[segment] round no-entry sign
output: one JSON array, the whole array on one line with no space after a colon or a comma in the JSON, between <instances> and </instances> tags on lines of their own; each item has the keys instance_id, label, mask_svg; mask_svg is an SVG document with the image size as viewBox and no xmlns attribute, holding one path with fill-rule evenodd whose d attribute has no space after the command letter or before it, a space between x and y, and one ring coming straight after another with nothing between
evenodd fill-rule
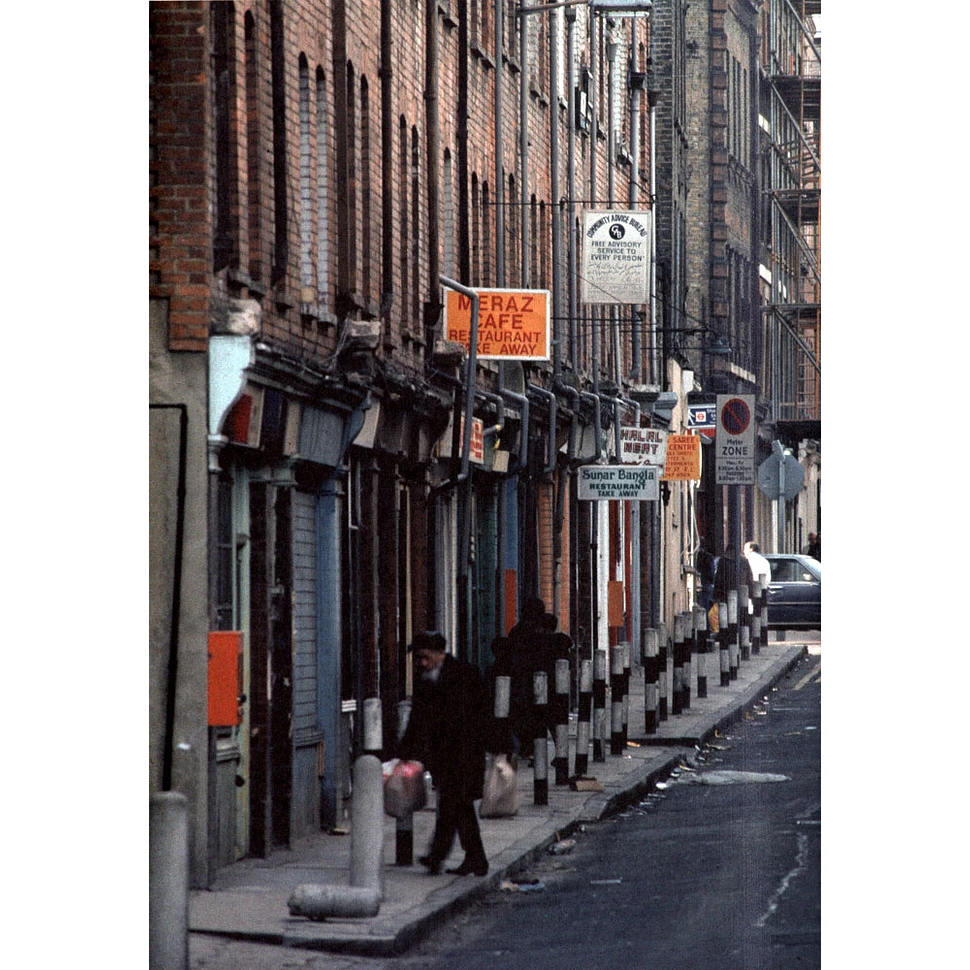
<instances>
[{"instance_id":1,"label":"round no-entry sign","mask_svg":"<svg viewBox=\"0 0 970 970\"><path fill-rule=\"evenodd\" d=\"M739 398L733 398L724 403L721 413L721 422L724 429L729 435L742 435L749 426L751 419L750 409L745 401Z\"/></svg>"}]
</instances>

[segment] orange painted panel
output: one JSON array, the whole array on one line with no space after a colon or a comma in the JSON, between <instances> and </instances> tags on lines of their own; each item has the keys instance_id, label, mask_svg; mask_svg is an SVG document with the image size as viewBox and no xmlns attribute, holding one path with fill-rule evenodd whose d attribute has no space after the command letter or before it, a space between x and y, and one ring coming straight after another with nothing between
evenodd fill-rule
<instances>
[{"instance_id":1,"label":"orange painted panel","mask_svg":"<svg viewBox=\"0 0 970 970\"><path fill-rule=\"evenodd\" d=\"M243 634L239 631L209 631L208 722L210 726L234 726L239 724L239 696L241 692L240 680Z\"/></svg>"},{"instance_id":2,"label":"orange painted panel","mask_svg":"<svg viewBox=\"0 0 970 970\"><path fill-rule=\"evenodd\" d=\"M506 569L504 574L505 586L505 615L504 619L506 636L515 624L517 613L517 577L516 570L512 569Z\"/></svg>"},{"instance_id":3,"label":"orange painted panel","mask_svg":"<svg viewBox=\"0 0 970 970\"><path fill-rule=\"evenodd\" d=\"M624 605L624 583L621 581L611 581L608 582L608 625L611 627L623 626L625 622Z\"/></svg>"}]
</instances>

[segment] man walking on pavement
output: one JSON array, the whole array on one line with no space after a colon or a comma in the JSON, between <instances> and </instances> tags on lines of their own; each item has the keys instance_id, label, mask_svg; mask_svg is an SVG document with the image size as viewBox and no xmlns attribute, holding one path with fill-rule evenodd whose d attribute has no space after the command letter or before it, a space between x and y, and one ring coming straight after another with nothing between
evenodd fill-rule
<instances>
[{"instance_id":1,"label":"man walking on pavement","mask_svg":"<svg viewBox=\"0 0 970 970\"><path fill-rule=\"evenodd\" d=\"M758 544L752 541L748 541L743 548L743 554L748 564L751 573L752 581L760 581L762 576L766 576L766 582L771 583L771 569L769 561L761 554Z\"/></svg>"},{"instance_id":2,"label":"man walking on pavement","mask_svg":"<svg viewBox=\"0 0 970 970\"><path fill-rule=\"evenodd\" d=\"M430 772L438 794L438 811L433 838L428 854L418 860L434 875L438 875L457 834L465 854L464 862L447 872L455 874L484 876L489 869L474 804L483 794L485 763L486 705L483 679L476 667L447 653L445 638L435 630L417 634L411 646L418 677L415 681L410 719L398 748L398 757L422 762Z\"/></svg>"}]
</instances>

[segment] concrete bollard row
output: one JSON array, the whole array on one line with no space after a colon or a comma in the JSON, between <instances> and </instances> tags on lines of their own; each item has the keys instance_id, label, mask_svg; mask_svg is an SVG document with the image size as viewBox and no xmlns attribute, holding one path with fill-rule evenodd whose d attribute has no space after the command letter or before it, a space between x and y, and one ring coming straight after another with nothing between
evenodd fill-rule
<instances>
[{"instance_id":1,"label":"concrete bollard row","mask_svg":"<svg viewBox=\"0 0 970 970\"><path fill-rule=\"evenodd\" d=\"M673 657L671 709L674 716L683 713L683 695L686 672L684 666L685 617L683 613L679 613L674 616L673 629L673 643L672 647Z\"/></svg>"},{"instance_id":2,"label":"concrete bollard row","mask_svg":"<svg viewBox=\"0 0 970 970\"><path fill-rule=\"evenodd\" d=\"M545 729L534 740L533 760L534 764L534 805L548 805L548 747ZM546 723L546 713L548 705L548 677L545 671L537 671L533 676L533 696L538 722L542 724Z\"/></svg>"},{"instance_id":3,"label":"concrete bollard row","mask_svg":"<svg viewBox=\"0 0 970 970\"><path fill-rule=\"evenodd\" d=\"M555 781L558 786L568 784L569 776L568 767L569 683L570 672L569 661L565 659L557 659L555 666L554 723L555 727Z\"/></svg>"},{"instance_id":4,"label":"concrete bollard row","mask_svg":"<svg viewBox=\"0 0 970 970\"><path fill-rule=\"evenodd\" d=\"M605 762L604 740L606 713L606 683L608 662L606 649L596 649L593 661L593 758L594 762Z\"/></svg>"},{"instance_id":5,"label":"concrete bollard row","mask_svg":"<svg viewBox=\"0 0 970 970\"><path fill-rule=\"evenodd\" d=\"M396 818L395 829L395 864L401 866L412 866L414 858L414 837L413 814L409 814ZM411 701L408 697L397 704L397 732L398 742L403 737L410 717Z\"/></svg>"},{"instance_id":6,"label":"concrete bollard row","mask_svg":"<svg viewBox=\"0 0 970 970\"><path fill-rule=\"evenodd\" d=\"M759 613L760 617L761 641L761 645L767 645L768 641L769 620L768 599L768 578L766 574L761 574L760 579L760 594Z\"/></svg>"},{"instance_id":7,"label":"concrete bollard row","mask_svg":"<svg viewBox=\"0 0 970 970\"><path fill-rule=\"evenodd\" d=\"M629 734L629 724L632 666L632 648L630 642L623 642L623 689L624 695L622 717L622 731L624 750L626 747Z\"/></svg>"},{"instance_id":8,"label":"concrete bollard row","mask_svg":"<svg viewBox=\"0 0 970 970\"><path fill-rule=\"evenodd\" d=\"M661 722L668 719L668 659L669 655L667 626L661 622L657 624L659 673L658 680L658 717Z\"/></svg>"},{"instance_id":9,"label":"concrete bollard row","mask_svg":"<svg viewBox=\"0 0 970 970\"><path fill-rule=\"evenodd\" d=\"M739 661L743 662L750 659L751 615L749 608L749 587L742 583L738 588L739 612Z\"/></svg>"},{"instance_id":10,"label":"concrete bollard row","mask_svg":"<svg viewBox=\"0 0 970 970\"><path fill-rule=\"evenodd\" d=\"M653 629L644 630L643 642L644 694L644 704L645 730L646 734L655 734L658 727L659 671L659 658L658 635L657 630Z\"/></svg>"},{"instance_id":11,"label":"concrete bollard row","mask_svg":"<svg viewBox=\"0 0 970 970\"><path fill-rule=\"evenodd\" d=\"M729 680L736 680L738 676L738 633L739 625L738 592L736 588L727 591L728 619Z\"/></svg>"},{"instance_id":12,"label":"concrete bollard row","mask_svg":"<svg viewBox=\"0 0 970 970\"><path fill-rule=\"evenodd\" d=\"M693 649L696 660L697 678L697 695L699 699L707 698L707 673L708 633L707 612L702 606L695 606L693 610L693 634L694 640Z\"/></svg>"},{"instance_id":13,"label":"concrete bollard row","mask_svg":"<svg viewBox=\"0 0 970 970\"><path fill-rule=\"evenodd\" d=\"M581 660L580 667L578 713L577 732L577 743L575 767L576 776L584 776L588 771L590 736L593 705L593 665L591 659Z\"/></svg>"},{"instance_id":14,"label":"concrete bollard row","mask_svg":"<svg viewBox=\"0 0 970 970\"><path fill-rule=\"evenodd\" d=\"M614 755L621 754L625 747L623 736L623 697L624 693L623 674L624 649L622 645L616 645L610 648L611 724L610 753Z\"/></svg>"},{"instance_id":15,"label":"concrete bollard row","mask_svg":"<svg viewBox=\"0 0 970 970\"><path fill-rule=\"evenodd\" d=\"M751 653L756 656L760 653L761 643L761 584L760 580L755 580L752 585L751 599L753 610L751 618Z\"/></svg>"},{"instance_id":16,"label":"concrete bollard row","mask_svg":"<svg viewBox=\"0 0 970 970\"><path fill-rule=\"evenodd\" d=\"M718 643L720 678L720 686L730 686L730 661L729 638L729 616L727 603L720 601L717 605L718 611Z\"/></svg>"}]
</instances>

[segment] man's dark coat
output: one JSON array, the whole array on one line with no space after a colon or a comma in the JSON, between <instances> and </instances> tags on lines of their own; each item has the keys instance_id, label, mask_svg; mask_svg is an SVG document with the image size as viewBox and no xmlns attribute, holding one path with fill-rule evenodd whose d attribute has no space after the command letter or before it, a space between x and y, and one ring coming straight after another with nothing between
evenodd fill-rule
<instances>
[{"instance_id":1,"label":"man's dark coat","mask_svg":"<svg viewBox=\"0 0 970 970\"><path fill-rule=\"evenodd\" d=\"M482 798L485 766L486 703L483 679L477 668L448 654L443 660L439 680L435 683L415 678L411 712L407 728L398 749L400 757L421 761L430 772L439 791L457 796L464 802Z\"/></svg>"}]
</instances>

